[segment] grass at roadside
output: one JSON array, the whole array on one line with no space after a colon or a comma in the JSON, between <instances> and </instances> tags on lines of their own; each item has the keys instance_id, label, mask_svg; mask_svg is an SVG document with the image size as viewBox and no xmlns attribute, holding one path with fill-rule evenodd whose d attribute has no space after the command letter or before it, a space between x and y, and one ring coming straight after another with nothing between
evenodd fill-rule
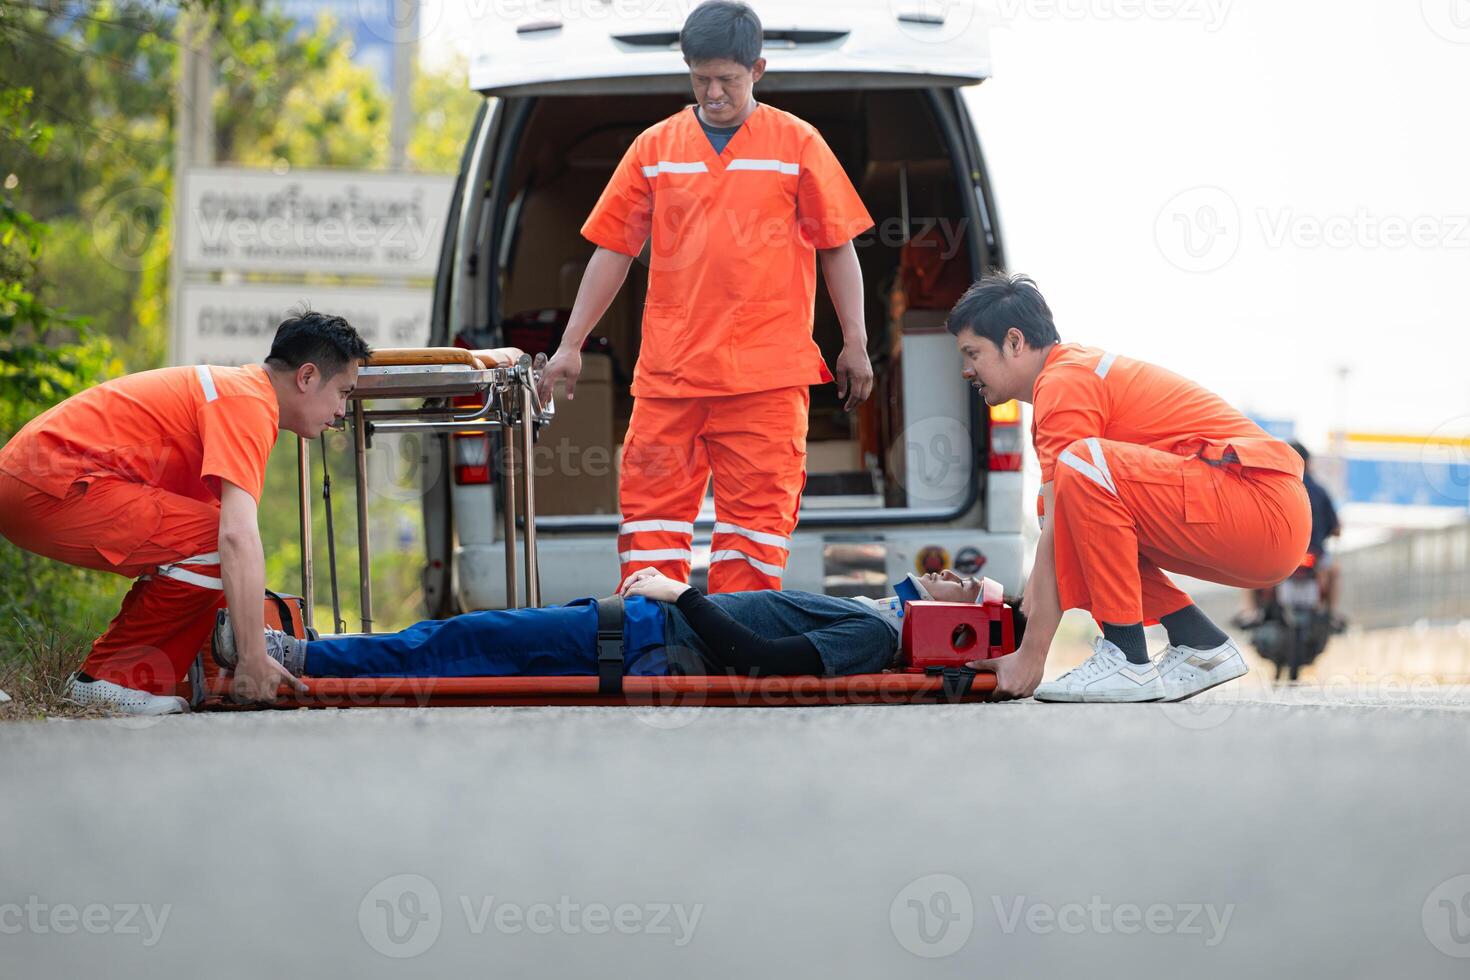
<instances>
[{"instance_id":1,"label":"grass at roadside","mask_svg":"<svg viewBox=\"0 0 1470 980\"><path fill-rule=\"evenodd\" d=\"M68 701L65 693L67 679L85 657L85 646L73 638L49 628L22 625L17 632L18 646L0 660L0 689L12 699L0 704L0 721L21 721L60 717L94 718L108 716L108 712L100 708L79 706Z\"/></svg>"}]
</instances>

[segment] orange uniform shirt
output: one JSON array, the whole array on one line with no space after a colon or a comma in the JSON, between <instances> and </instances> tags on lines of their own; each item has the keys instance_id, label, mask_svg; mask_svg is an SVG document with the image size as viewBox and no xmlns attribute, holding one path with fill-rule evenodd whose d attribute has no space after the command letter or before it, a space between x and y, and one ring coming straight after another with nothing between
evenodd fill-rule
<instances>
[{"instance_id":1,"label":"orange uniform shirt","mask_svg":"<svg viewBox=\"0 0 1470 980\"><path fill-rule=\"evenodd\" d=\"M652 237L642 342L631 393L645 397L733 395L832 380L812 336L816 275L814 250L839 247L874 224L854 188L817 129L790 114L760 103L719 154L715 154L692 105L644 131L635 139L581 230L585 238L602 247L635 257Z\"/></svg>"},{"instance_id":2,"label":"orange uniform shirt","mask_svg":"<svg viewBox=\"0 0 1470 980\"><path fill-rule=\"evenodd\" d=\"M1286 443L1273 437L1217 395L1191 381L1155 365L1075 344L1057 344L1050 350L1033 390L1033 441L1041 467L1043 484L1053 480L1057 457L1075 440L1091 437L1141 445L1178 456L1200 456L1208 460L1234 459L1244 466L1302 476L1302 458ZM1136 478L1147 478L1145 474L1128 474Z\"/></svg>"},{"instance_id":3,"label":"orange uniform shirt","mask_svg":"<svg viewBox=\"0 0 1470 980\"><path fill-rule=\"evenodd\" d=\"M219 500L221 478L238 485L259 501L263 489L267 459L278 435L279 412L276 396L262 365L239 367L176 367L144 372L109 381L77 394L34 418L0 450L0 471L61 499L75 482L107 477L118 478L159 488L196 500Z\"/></svg>"}]
</instances>

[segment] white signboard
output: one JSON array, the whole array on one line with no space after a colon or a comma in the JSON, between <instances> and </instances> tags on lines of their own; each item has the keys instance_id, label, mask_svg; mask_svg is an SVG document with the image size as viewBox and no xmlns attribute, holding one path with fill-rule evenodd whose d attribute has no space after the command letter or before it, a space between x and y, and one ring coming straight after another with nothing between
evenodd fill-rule
<instances>
[{"instance_id":1,"label":"white signboard","mask_svg":"<svg viewBox=\"0 0 1470 980\"><path fill-rule=\"evenodd\" d=\"M186 170L182 183L181 251L184 267L190 272L211 271L271 272L294 275L316 273L401 278L432 278L435 274L455 186L453 176L349 171L294 171L284 174L255 169L209 168Z\"/></svg>"},{"instance_id":2,"label":"white signboard","mask_svg":"<svg viewBox=\"0 0 1470 980\"><path fill-rule=\"evenodd\" d=\"M428 341L432 290L392 287L355 287L253 283L236 285L186 283L182 286L181 317L174 364L235 365L260 362L266 357L276 330L293 308L307 303L313 311L343 316L373 348L424 346Z\"/></svg>"}]
</instances>

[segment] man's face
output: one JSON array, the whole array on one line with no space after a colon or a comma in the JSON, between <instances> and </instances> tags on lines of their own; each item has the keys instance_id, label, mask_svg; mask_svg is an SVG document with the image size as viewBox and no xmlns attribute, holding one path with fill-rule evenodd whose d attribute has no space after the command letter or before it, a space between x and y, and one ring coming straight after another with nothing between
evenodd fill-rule
<instances>
[{"instance_id":1,"label":"man's face","mask_svg":"<svg viewBox=\"0 0 1470 980\"><path fill-rule=\"evenodd\" d=\"M963 361L962 374L980 393L986 404L992 406L999 405L1028 393L1015 392L1015 358L1009 356L991 340L981 337L966 327L956 337L956 344ZM1008 336L1006 343L1011 344Z\"/></svg>"},{"instance_id":2,"label":"man's face","mask_svg":"<svg viewBox=\"0 0 1470 980\"><path fill-rule=\"evenodd\" d=\"M933 600L938 601L973 604L981 592L981 581L976 578L962 577L952 570L946 569L938 573L929 573L922 576L921 581Z\"/></svg>"},{"instance_id":3,"label":"man's face","mask_svg":"<svg viewBox=\"0 0 1470 980\"><path fill-rule=\"evenodd\" d=\"M343 418L347 410L347 399L355 388L359 366L354 360L343 369L330 376L324 376L316 364L308 363L298 369L296 375L298 398L295 413L295 425L290 427L296 434L309 438L314 438Z\"/></svg>"},{"instance_id":4,"label":"man's face","mask_svg":"<svg viewBox=\"0 0 1470 980\"><path fill-rule=\"evenodd\" d=\"M766 61L762 58L755 61L749 69L730 59L709 59L689 63L693 92L707 122L715 127L733 125L744 115L752 96L753 86L763 73Z\"/></svg>"}]
</instances>

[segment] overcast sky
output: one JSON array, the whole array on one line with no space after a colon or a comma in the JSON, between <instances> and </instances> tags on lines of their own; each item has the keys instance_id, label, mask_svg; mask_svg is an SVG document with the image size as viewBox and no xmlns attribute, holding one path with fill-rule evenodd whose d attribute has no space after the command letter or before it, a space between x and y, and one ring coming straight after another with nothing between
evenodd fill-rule
<instances>
[{"instance_id":1,"label":"overcast sky","mask_svg":"<svg viewBox=\"0 0 1470 980\"><path fill-rule=\"evenodd\" d=\"M1063 336L1161 363L1205 383L1255 414L1296 419L1309 442L1321 442L1332 425L1397 432L1470 431L1470 315L1470 127L1465 124L1465 95L1470 92L1470 0L987 0L992 13L994 78L970 91L999 204L1011 267L1035 275L1053 307ZM466 37L465 0L426 0L424 57L433 62Z\"/></svg>"}]
</instances>

